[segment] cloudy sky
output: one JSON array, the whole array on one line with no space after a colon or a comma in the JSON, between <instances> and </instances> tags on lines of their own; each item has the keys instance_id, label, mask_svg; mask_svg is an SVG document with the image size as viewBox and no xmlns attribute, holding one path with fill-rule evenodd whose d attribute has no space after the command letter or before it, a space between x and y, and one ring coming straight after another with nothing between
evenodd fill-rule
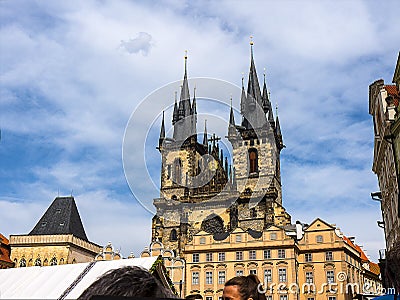
<instances>
[{"instance_id":1,"label":"cloudy sky","mask_svg":"<svg viewBox=\"0 0 400 300\"><path fill-rule=\"evenodd\" d=\"M122 156L124 132L130 118L146 97L162 86L182 79L184 50L188 50L188 77L204 77L224 80L240 86L243 71L247 75L249 64L249 36L253 35L255 62L261 80L264 67L273 105L278 104L281 127L286 148L282 152L283 203L293 219L308 223L319 217L340 227L344 234L355 237L373 259L377 259L379 249L384 248L383 232L375 223L381 219L379 204L371 200L370 193L378 190L377 179L371 170L373 154L373 130L371 117L368 113L368 85L379 78L391 83L399 48L400 25L398 1L245 1L161 1L153 3L129 1L36 1L2 0L0 4L0 230L4 235L29 233L56 195L74 195L89 239L102 245L110 241L126 256L132 251L137 255L149 243L152 212L142 206L133 195L124 174ZM159 158L156 149L156 135L149 134L146 141L138 140L146 149L146 165L149 173L158 174ZM172 90L162 101L166 109L174 101ZM142 192L147 188L139 178L131 187ZM158 196L155 188L146 194L148 201ZM211 124L209 130L224 133L226 129ZM239 107L239 94L232 94L233 106ZM198 113L207 113L207 108L198 104ZM161 110L146 112L159 116ZM153 125L158 131L159 117ZM170 128L168 112L166 118Z\"/></svg>"}]
</instances>

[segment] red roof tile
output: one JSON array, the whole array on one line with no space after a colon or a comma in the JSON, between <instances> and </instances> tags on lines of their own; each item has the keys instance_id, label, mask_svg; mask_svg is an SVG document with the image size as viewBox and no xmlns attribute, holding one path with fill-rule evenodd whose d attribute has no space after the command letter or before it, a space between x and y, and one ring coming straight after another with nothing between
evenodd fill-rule
<instances>
[{"instance_id":1,"label":"red roof tile","mask_svg":"<svg viewBox=\"0 0 400 300\"><path fill-rule=\"evenodd\" d=\"M385 85L384 87L389 95L390 95L394 96L399 97L399 91L397 89L396 85Z\"/></svg>"}]
</instances>

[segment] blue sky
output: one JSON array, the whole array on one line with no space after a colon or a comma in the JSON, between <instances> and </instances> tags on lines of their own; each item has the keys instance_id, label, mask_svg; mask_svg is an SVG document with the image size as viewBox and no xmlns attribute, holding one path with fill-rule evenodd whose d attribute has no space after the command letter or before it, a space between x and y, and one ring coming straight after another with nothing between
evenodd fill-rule
<instances>
[{"instance_id":1,"label":"blue sky","mask_svg":"<svg viewBox=\"0 0 400 300\"><path fill-rule=\"evenodd\" d=\"M29 233L56 195L74 195L88 236L95 243L104 244L110 241L126 255L132 251L137 255L150 241L151 214L135 200L125 179L122 158L123 137L129 118L144 98L163 85L183 79L183 51L188 50L188 77L205 77L221 79L240 86L243 71L247 77L249 65L249 35L254 36L254 55L260 80L265 67L272 103L279 106L279 115L285 146L281 160L284 205L294 220L310 223L316 216L336 225L348 236L356 236L356 240L375 261L378 249L384 248L383 232L375 223L381 219L379 205L371 200L370 193L378 189L377 179L371 170L373 154L373 130L371 117L368 113L368 85L379 78L391 83L399 48L400 21L397 15L400 5L399 1L301 1L259 1L242 3L238 1L160 1L152 4L132 1L0 1L0 168L0 232L5 235ZM159 162L155 151L147 163L150 170L157 170ZM209 124L209 131L224 132L225 128ZM238 108L240 95L232 94L233 104ZM165 107L173 103L173 93L164 100ZM198 106L198 113L207 113L207 107ZM135 188L146 190L139 179ZM149 192L148 200L158 196L156 192ZM148 111L149 115L161 113Z\"/></svg>"}]
</instances>

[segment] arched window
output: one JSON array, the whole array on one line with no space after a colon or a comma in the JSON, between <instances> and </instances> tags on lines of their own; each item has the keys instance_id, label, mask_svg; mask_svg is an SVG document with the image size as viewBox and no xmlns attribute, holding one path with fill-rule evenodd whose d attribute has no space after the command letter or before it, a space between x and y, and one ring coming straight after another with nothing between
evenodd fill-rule
<instances>
[{"instance_id":1,"label":"arched window","mask_svg":"<svg viewBox=\"0 0 400 300\"><path fill-rule=\"evenodd\" d=\"M19 267L26 267L26 262L25 258L23 258L20 260Z\"/></svg>"},{"instance_id":2,"label":"arched window","mask_svg":"<svg viewBox=\"0 0 400 300\"><path fill-rule=\"evenodd\" d=\"M250 149L249 150L249 172L250 174L254 173L258 173L258 154L256 149L252 148Z\"/></svg>"},{"instance_id":3,"label":"arched window","mask_svg":"<svg viewBox=\"0 0 400 300\"><path fill-rule=\"evenodd\" d=\"M38 257L35 261L34 265L37 266L42 266L41 259L39 258Z\"/></svg>"},{"instance_id":4,"label":"arched window","mask_svg":"<svg viewBox=\"0 0 400 300\"><path fill-rule=\"evenodd\" d=\"M50 261L50 265L53 266L53 265L57 265L57 261L56 257L53 257Z\"/></svg>"},{"instance_id":5,"label":"arched window","mask_svg":"<svg viewBox=\"0 0 400 300\"><path fill-rule=\"evenodd\" d=\"M174 162L174 182L178 184L181 184L181 170L182 164L180 158L176 158Z\"/></svg>"},{"instance_id":6,"label":"arched window","mask_svg":"<svg viewBox=\"0 0 400 300\"><path fill-rule=\"evenodd\" d=\"M48 266L48 259L46 258L43 263L43 266Z\"/></svg>"},{"instance_id":7,"label":"arched window","mask_svg":"<svg viewBox=\"0 0 400 300\"><path fill-rule=\"evenodd\" d=\"M60 260L60 264L59 262L60 266L62 264L64 264L64 259L62 257Z\"/></svg>"},{"instance_id":8,"label":"arched window","mask_svg":"<svg viewBox=\"0 0 400 300\"><path fill-rule=\"evenodd\" d=\"M177 239L177 233L176 229L172 229L170 235L170 241L177 241L178 237Z\"/></svg>"}]
</instances>

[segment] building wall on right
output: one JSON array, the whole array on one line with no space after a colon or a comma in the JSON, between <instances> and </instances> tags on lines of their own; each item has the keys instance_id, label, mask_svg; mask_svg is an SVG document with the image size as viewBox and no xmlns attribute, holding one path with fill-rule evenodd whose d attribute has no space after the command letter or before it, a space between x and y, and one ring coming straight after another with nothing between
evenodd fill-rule
<instances>
[{"instance_id":1,"label":"building wall on right","mask_svg":"<svg viewBox=\"0 0 400 300\"><path fill-rule=\"evenodd\" d=\"M399 107L400 97L399 93L400 73L400 53L399 53L393 79L393 84L385 84L384 80L380 79L376 81L369 86L369 113L373 116L374 134L374 154L372 170L377 175L380 191L371 194L374 200L380 200L382 213L386 244L386 250L380 253L380 261L383 283L385 288L396 288L398 293L400 290L400 279L398 275L400 272L400 200L399 202L400 165L399 161L400 155L400 118Z\"/></svg>"}]
</instances>

